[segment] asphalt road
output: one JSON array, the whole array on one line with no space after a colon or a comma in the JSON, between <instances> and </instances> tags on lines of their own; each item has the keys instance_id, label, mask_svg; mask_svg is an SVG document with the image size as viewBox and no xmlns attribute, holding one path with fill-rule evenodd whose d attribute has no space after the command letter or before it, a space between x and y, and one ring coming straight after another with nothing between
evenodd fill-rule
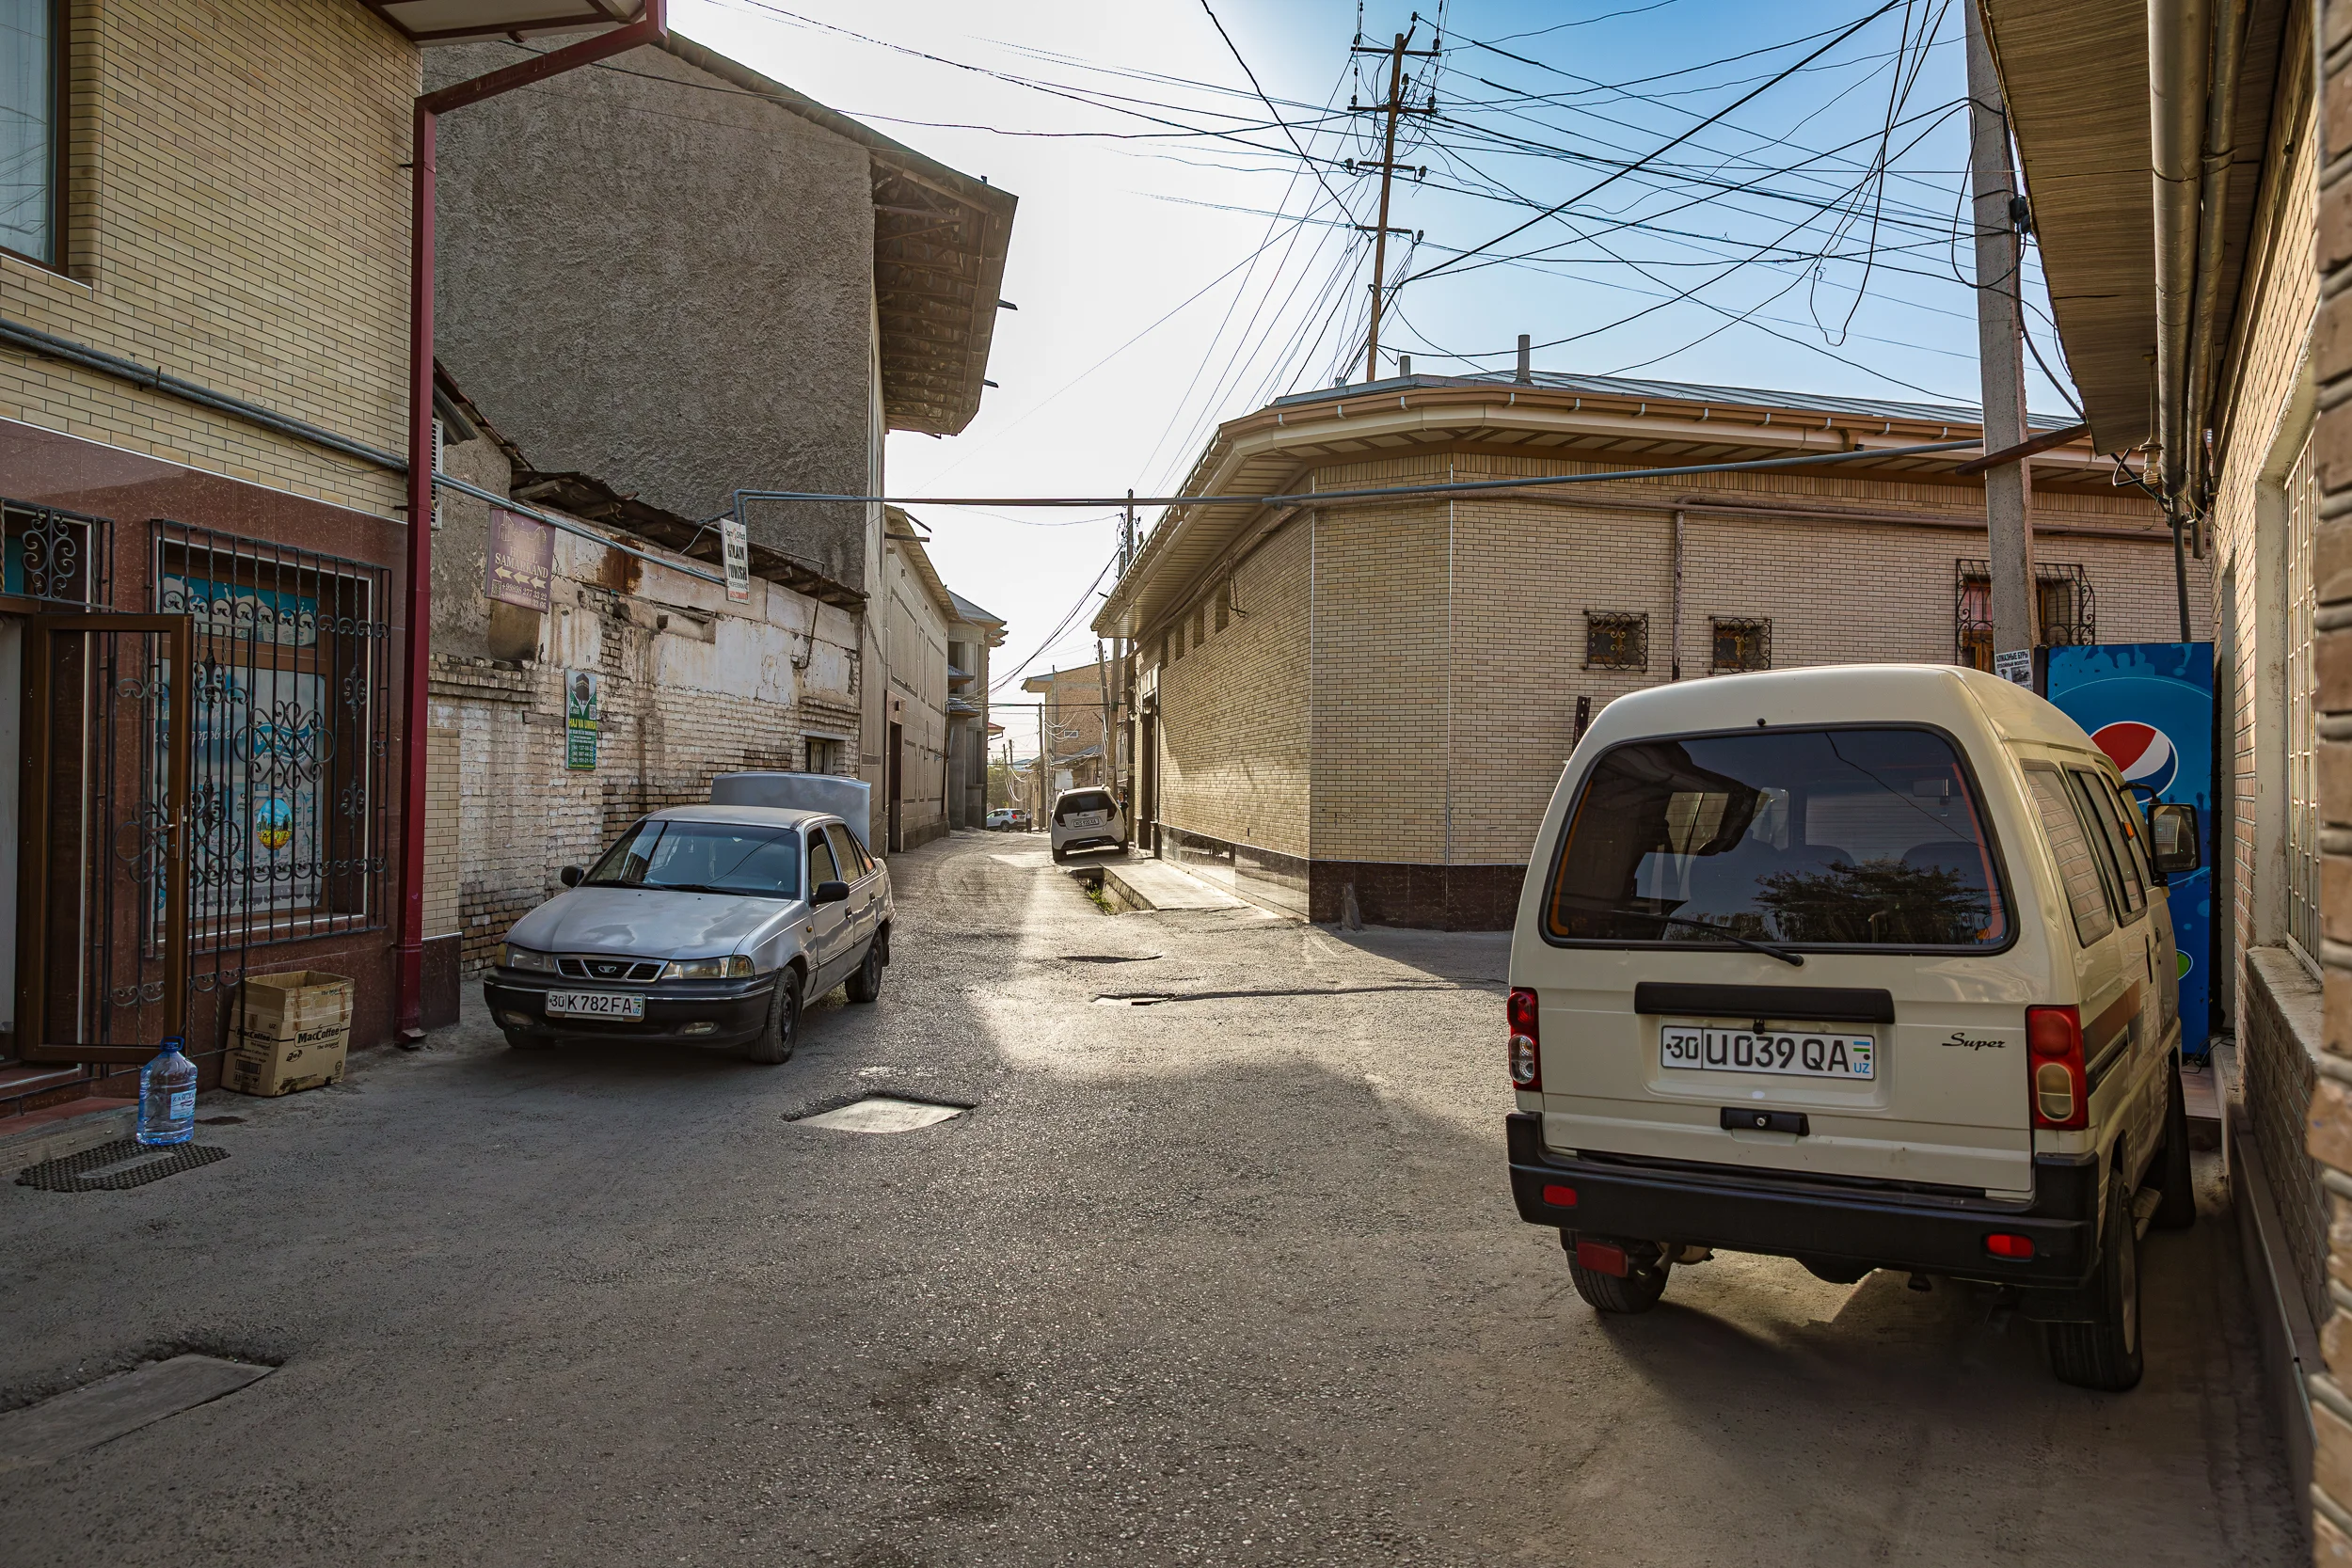
<instances>
[{"instance_id":1,"label":"asphalt road","mask_svg":"<svg viewBox=\"0 0 2352 1568\"><path fill-rule=\"evenodd\" d=\"M2280 1564L2308 1560L2255 1385L2258 1359L2226 1212L2146 1244L2148 1378L2133 1394L2101 1397L2050 1380L2033 1329L1951 1284L1921 1295L1888 1275L1840 1289L1783 1261L1733 1256L1677 1272L1664 1304L1643 1319L1600 1321L1575 1297L1555 1238L1518 1223L1502 1181L1502 938L1302 927L1256 911L1104 915L1026 835L965 833L895 860L901 920L882 1002L819 1006L787 1066L622 1048L511 1053L472 1010L420 1053L368 1053L342 1087L271 1102L211 1097L201 1135L232 1157L130 1193L66 1196L0 1185L0 1407L181 1349L281 1363L270 1377L72 1459L0 1477L0 1559L11 1564L946 1563ZM890 1088L975 1106L961 1118L902 1136L824 1132L793 1117Z\"/></svg>"}]
</instances>

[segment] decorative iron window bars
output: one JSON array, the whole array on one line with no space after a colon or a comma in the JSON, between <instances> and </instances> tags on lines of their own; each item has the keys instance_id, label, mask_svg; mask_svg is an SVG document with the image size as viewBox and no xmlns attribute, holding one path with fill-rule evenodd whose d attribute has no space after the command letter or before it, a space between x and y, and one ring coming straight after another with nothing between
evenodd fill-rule
<instances>
[{"instance_id":1,"label":"decorative iron window bars","mask_svg":"<svg viewBox=\"0 0 2352 1568\"><path fill-rule=\"evenodd\" d=\"M109 606L112 520L13 499L0 499L0 540L5 544L4 569L0 569L0 594L35 601L44 606L83 610L102 610Z\"/></svg>"},{"instance_id":2,"label":"decorative iron window bars","mask_svg":"<svg viewBox=\"0 0 2352 1568\"><path fill-rule=\"evenodd\" d=\"M1624 612L1586 612L1584 668L1645 671L1647 667L1647 614Z\"/></svg>"},{"instance_id":3,"label":"decorative iron window bars","mask_svg":"<svg viewBox=\"0 0 2352 1568\"><path fill-rule=\"evenodd\" d=\"M2042 646L2086 645L2097 641L2095 593L2082 563L2035 562L2036 609ZM1993 667L1993 635L1989 562L1962 558L1955 562L1955 663L1990 672Z\"/></svg>"},{"instance_id":4,"label":"decorative iron window bars","mask_svg":"<svg viewBox=\"0 0 2352 1568\"><path fill-rule=\"evenodd\" d=\"M389 570L382 567L158 518L151 525L156 608L193 617L191 761L188 809L190 987L227 994L243 978L250 948L386 925L389 728Z\"/></svg>"},{"instance_id":5,"label":"decorative iron window bars","mask_svg":"<svg viewBox=\"0 0 2352 1568\"><path fill-rule=\"evenodd\" d=\"M1772 667L1772 620L1768 618L1739 618L1710 617L1712 673L1767 670Z\"/></svg>"}]
</instances>

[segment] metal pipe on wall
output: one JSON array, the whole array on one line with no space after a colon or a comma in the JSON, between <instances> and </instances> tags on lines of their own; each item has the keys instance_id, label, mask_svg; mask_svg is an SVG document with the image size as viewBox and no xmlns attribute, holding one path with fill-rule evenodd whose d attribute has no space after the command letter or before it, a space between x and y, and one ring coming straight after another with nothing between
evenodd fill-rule
<instances>
[{"instance_id":1,"label":"metal pipe on wall","mask_svg":"<svg viewBox=\"0 0 2352 1568\"><path fill-rule=\"evenodd\" d=\"M403 705L401 808L401 881L396 1029L405 1041L421 1037L424 829L428 790L428 699L430 672L434 414L435 135L439 115L666 38L666 0L645 0L638 20L605 33L418 97L413 104L411 287L405 579L405 677Z\"/></svg>"},{"instance_id":2,"label":"metal pipe on wall","mask_svg":"<svg viewBox=\"0 0 2352 1568\"><path fill-rule=\"evenodd\" d=\"M2194 303L2186 372L2185 436L2191 445L2184 474L2189 485L2192 513L2198 515L2197 555L2204 556L2202 496L2212 483L2202 436L2209 417L2214 360L2219 351L2219 295L2225 218L2233 157L2238 80L2243 55L2248 11L2247 0L2215 0L2210 79L2201 166Z\"/></svg>"},{"instance_id":3,"label":"metal pipe on wall","mask_svg":"<svg viewBox=\"0 0 2352 1568\"><path fill-rule=\"evenodd\" d=\"M2207 72L2213 38L2210 0L2149 0L2148 10L2156 336L2157 419L2162 493L2176 513L2182 501L2193 433L2187 429L2188 342L2194 303Z\"/></svg>"}]
</instances>

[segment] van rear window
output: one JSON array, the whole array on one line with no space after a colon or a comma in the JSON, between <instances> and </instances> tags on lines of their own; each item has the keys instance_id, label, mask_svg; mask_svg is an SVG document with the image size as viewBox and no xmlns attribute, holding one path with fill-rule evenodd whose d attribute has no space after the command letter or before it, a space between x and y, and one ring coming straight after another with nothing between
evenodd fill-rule
<instances>
[{"instance_id":1,"label":"van rear window","mask_svg":"<svg viewBox=\"0 0 2352 1568\"><path fill-rule=\"evenodd\" d=\"M1707 927L1746 938L1797 945L1963 948L1998 947L2010 934L1999 879L1966 772L1949 741L1931 730L1887 727L1765 731L1621 745L1597 760L1569 817L1554 866L1546 921L1551 938L1630 945L1710 943Z\"/></svg>"}]
</instances>

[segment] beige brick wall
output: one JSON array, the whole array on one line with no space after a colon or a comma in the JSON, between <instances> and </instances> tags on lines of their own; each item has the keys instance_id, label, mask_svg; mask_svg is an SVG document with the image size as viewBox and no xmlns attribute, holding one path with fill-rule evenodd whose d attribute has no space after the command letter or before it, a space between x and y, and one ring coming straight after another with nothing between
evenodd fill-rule
<instances>
[{"instance_id":1,"label":"beige brick wall","mask_svg":"<svg viewBox=\"0 0 2352 1568\"><path fill-rule=\"evenodd\" d=\"M1159 671L1159 820L1220 840L1303 858L1308 854L1308 635L1313 522L1304 515L1295 518L1240 563L1185 622L1186 651ZM1155 662L1162 643L1157 639L1142 645L1141 662ZM1204 638L1197 647L1189 641L1196 628ZM1220 627L1217 603L1227 605Z\"/></svg>"},{"instance_id":2,"label":"beige brick wall","mask_svg":"<svg viewBox=\"0 0 2352 1568\"><path fill-rule=\"evenodd\" d=\"M882 566L879 611L882 618L883 663L892 695L902 700L896 721L900 724L900 825L903 844L913 847L946 832L946 785L947 666L946 616L898 546L889 546ZM877 812L883 810L885 789L876 789ZM887 745L886 727L876 743ZM878 824L875 836L885 841L883 829Z\"/></svg>"},{"instance_id":3,"label":"beige brick wall","mask_svg":"<svg viewBox=\"0 0 2352 1568\"><path fill-rule=\"evenodd\" d=\"M402 450L406 352L409 107L419 84L418 52L355 0L218 0L198 8L171 0L76 0L72 22L71 214L62 275L0 257L0 315L202 384L384 450ZM389 515L402 498L396 476L92 372L0 349L0 415L196 467Z\"/></svg>"},{"instance_id":4,"label":"beige brick wall","mask_svg":"<svg viewBox=\"0 0 2352 1568\"><path fill-rule=\"evenodd\" d=\"M1317 860L1467 865L1520 865L1572 743L1578 698L1594 706L1668 678L1673 657L1674 498L1895 512L1932 505L1950 517L1978 493L1947 483L1827 476L1739 475L1578 487L1577 491L1319 508L1293 522L1244 562L1236 578L1244 603L1286 609L1216 630L1218 581L1141 644L1147 664L1181 631L1188 651L1161 669L1162 823ZM1765 515L1691 505L1685 509L1683 676L1710 673L1710 616L1771 618L1773 668L1851 661L1950 662L1955 656L1955 563L1985 555L1983 533L1962 528ZM2092 589L2101 641L2172 640L2178 621L2169 536L2151 527L2152 508L2137 497L2049 491L2037 499L2038 521L2142 530L2138 538L2044 533L2038 561L2082 565ZM1312 477L1318 489L1596 470L1599 465L1473 453L1438 454L1321 467ZM1586 611L1646 614L1650 640L1645 672L1585 669ZM2210 636L2210 568L2191 563L2192 632ZM1295 760L1302 735L1311 774Z\"/></svg>"}]
</instances>

